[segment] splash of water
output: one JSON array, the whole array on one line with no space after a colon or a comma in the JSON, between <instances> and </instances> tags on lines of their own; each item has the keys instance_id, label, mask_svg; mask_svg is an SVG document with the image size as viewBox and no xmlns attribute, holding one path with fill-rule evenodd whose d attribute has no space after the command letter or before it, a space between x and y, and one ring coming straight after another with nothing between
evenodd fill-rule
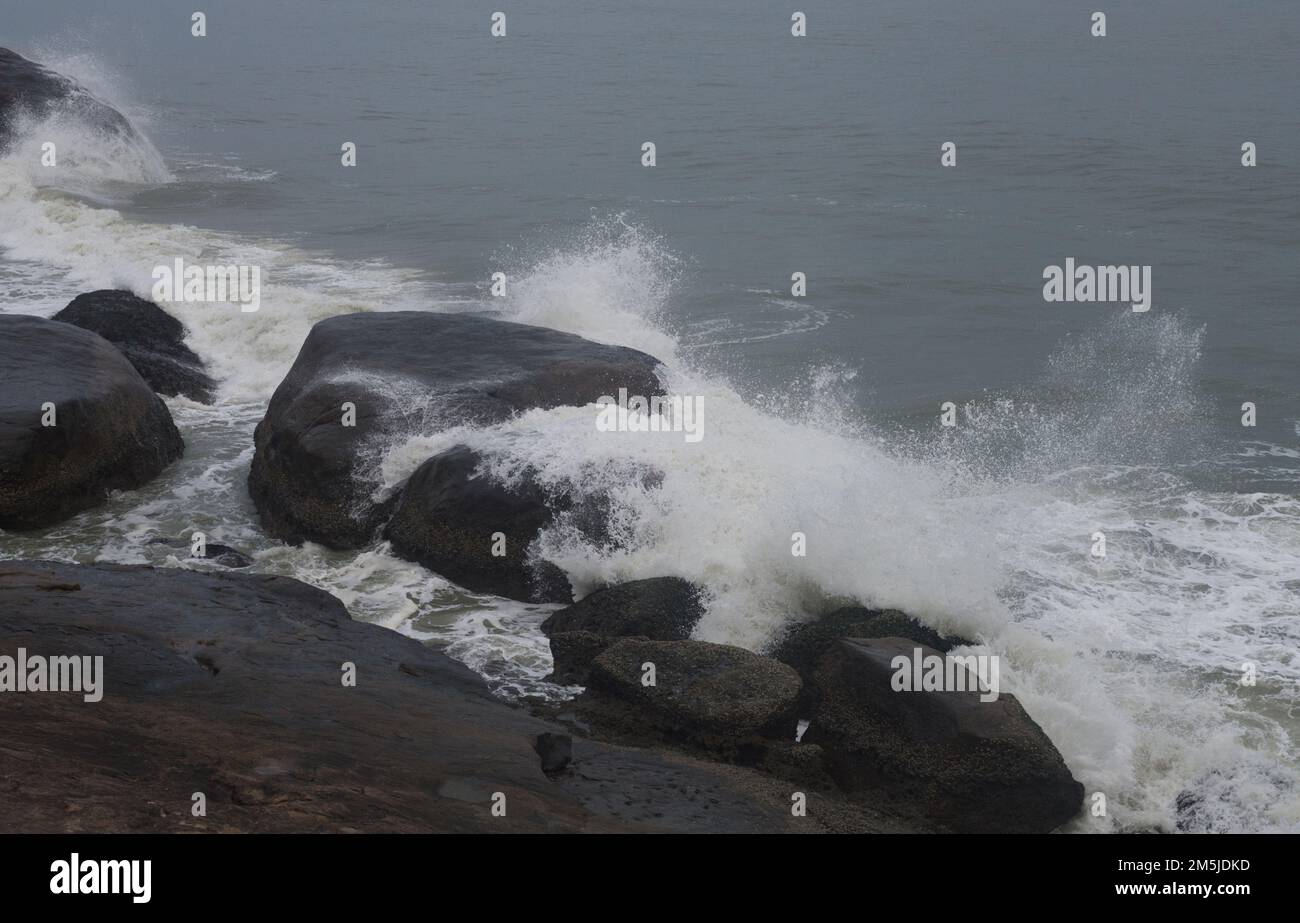
<instances>
[{"instance_id":1,"label":"splash of water","mask_svg":"<svg viewBox=\"0 0 1300 923\"><path fill-rule=\"evenodd\" d=\"M702 398L708 410L705 439L694 446L678 435L598 432L595 406L534 411L492 428L416 432L384 457L383 481L393 488L430 454L463 442L485 457L485 472L507 484L528 476L553 492L609 499L613 542L595 540L564 514L541 535L536 551L565 568L581 593L608 582L673 574L705 586L709 603L696 637L761 650L792 623L848 601L901 608L937 628L971 638L1005 659L1008 685L1049 733L1090 791L1111 794L1109 815L1079 820L1080 828L1171 829L1210 823L1217 829L1291 829L1298 821L1295 702L1300 507L1292 497L1200 493L1177 474L1178 461L1207 449L1203 402L1194 384L1202 332L1168 316L1110 318L1050 356L1033 391L972 402L956 431L900 434L872 428L843 403L844 383L860 372L838 367L815 368L776 401L740 392L719 375L684 364L670 348L669 392ZM668 298L658 267L675 265L649 235L630 235L569 254L551 253L517 283L512 315L642 349L664 336L657 309ZM1268 680L1249 690L1235 681L1246 660L1267 664ZM1111 547L1104 562L1090 556L1091 535L1104 529ZM791 554L795 531L807 535L807 558ZM1255 796L1264 801L1235 813L1232 806ZM1196 800L1207 785L1219 789L1210 802ZM646 469L663 475L646 485Z\"/></svg>"}]
</instances>

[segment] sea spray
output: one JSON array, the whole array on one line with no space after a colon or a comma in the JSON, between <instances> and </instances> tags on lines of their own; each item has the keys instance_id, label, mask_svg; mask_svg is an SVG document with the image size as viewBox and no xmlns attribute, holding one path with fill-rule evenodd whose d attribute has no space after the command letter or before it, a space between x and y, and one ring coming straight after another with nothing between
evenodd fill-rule
<instances>
[{"instance_id":1,"label":"sea spray","mask_svg":"<svg viewBox=\"0 0 1300 923\"><path fill-rule=\"evenodd\" d=\"M684 270L683 261L659 237L621 214L594 219L583 227L557 235L558 239L500 254L497 260L510 266L509 276L513 279L501 309L509 320L575 333L598 342L613 343L642 350L673 366L677 361L677 339L663 328L666 308L674 286Z\"/></svg>"}]
</instances>

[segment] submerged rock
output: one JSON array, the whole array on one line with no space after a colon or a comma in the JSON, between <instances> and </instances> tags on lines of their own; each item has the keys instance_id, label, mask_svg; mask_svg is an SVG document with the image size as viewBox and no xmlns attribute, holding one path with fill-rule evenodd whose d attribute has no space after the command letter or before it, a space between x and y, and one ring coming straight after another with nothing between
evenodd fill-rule
<instances>
[{"instance_id":1,"label":"submerged rock","mask_svg":"<svg viewBox=\"0 0 1300 923\"><path fill-rule=\"evenodd\" d=\"M97 334L43 318L0 314L0 502L0 528L22 530L53 524L104 501L111 490L139 488L183 453L183 442L165 405L117 349Z\"/></svg>"},{"instance_id":2,"label":"submerged rock","mask_svg":"<svg viewBox=\"0 0 1300 923\"><path fill-rule=\"evenodd\" d=\"M255 435L256 451L249 477L250 492L268 532L287 541L315 540L333 548L357 548L371 540L396 507L396 497L375 498L376 482L367 477L367 466L375 463L384 446L412 431L428 433L459 424L491 426L527 409L589 404L624 387L637 394L661 394L654 358L631 349L594 343L570 334L468 314L393 312L354 314L330 318L314 325L287 377L278 388ZM345 404L355 408L355 425L345 425Z\"/></svg>"},{"instance_id":3,"label":"submerged rock","mask_svg":"<svg viewBox=\"0 0 1300 923\"><path fill-rule=\"evenodd\" d=\"M205 559L221 566L233 569L240 569L253 565L253 560L241 552L228 546L217 544L209 544L206 549Z\"/></svg>"},{"instance_id":4,"label":"submerged rock","mask_svg":"<svg viewBox=\"0 0 1300 923\"><path fill-rule=\"evenodd\" d=\"M544 493L532 483L510 489L475 471L481 462L478 454L461 445L428 459L409 479L384 534L400 557L416 561L468 589L531 602L571 602L573 593L563 572L549 562L531 559L529 547L554 516Z\"/></svg>"},{"instance_id":5,"label":"submerged rock","mask_svg":"<svg viewBox=\"0 0 1300 923\"><path fill-rule=\"evenodd\" d=\"M163 538L157 538L150 541L149 544L160 544L186 552L180 556L198 560L205 560L232 569L240 569L251 566L254 562L252 558L232 547L218 543L205 543L204 550L205 554L198 558L191 553L191 544L184 540L174 540Z\"/></svg>"},{"instance_id":6,"label":"submerged rock","mask_svg":"<svg viewBox=\"0 0 1300 923\"><path fill-rule=\"evenodd\" d=\"M819 816L792 818L787 785L732 767L718 767L671 752L630 750L585 740L570 740L560 728L494 699L478 676L434 649L377 625L353 621L339 601L324 591L278 576L108 565L84 566L38 561L0 561L0 652L9 655L103 657L99 701L88 704L80 692L8 693L0 713L0 736L22 759L8 760L0 777L10 795L0 800L0 828L12 832L324 832L344 830L395 832L571 832L584 831L767 832L826 829L830 820L872 830L874 821L852 806L829 807ZM191 815L194 792L206 794L207 816ZM492 811L497 792L505 797L505 816ZM354 668L354 686L341 681Z\"/></svg>"},{"instance_id":7,"label":"submerged rock","mask_svg":"<svg viewBox=\"0 0 1300 923\"><path fill-rule=\"evenodd\" d=\"M928 820L960 833L1047 833L1074 817L1082 806L1083 790L1050 740L1011 695L1003 693L994 701L982 701L979 692L946 692L894 691L892 658L901 655L911 659L918 643L904 638L843 640L823 658L814 674L820 702L803 739L824 749L829 773L844 790L876 801L887 800L918 812ZM921 645L923 657L940 653Z\"/></svg>"},{"instance_id":8,"label":"submerged rock","mask_svg":"<svg viewBox=\"0 0 1300 923\"><path fill-rule=\"evenodd\" d=\"M61 112L100 132L134 137L135 132L128 121L113 108L101 102L77 82L61 75L8 49L0 48L0 152L7 147L18 119L25 113L38 120Z\"/></svg>"},{"instance_id":9,"label":"submerged rock","mask_svg":"<svg viewBox=\"0 0 1300 923\"><path fill-rule=\"evenodd\" d=\"M117 290L100 290L80 295L52 318L99 334L117 346L154 391L165 396L183 396L204 404L212 404L215 382L205 373L203 361L184 343L185 331L183 324L160 307L129 292Z\"/></svg>"}]
</instances>

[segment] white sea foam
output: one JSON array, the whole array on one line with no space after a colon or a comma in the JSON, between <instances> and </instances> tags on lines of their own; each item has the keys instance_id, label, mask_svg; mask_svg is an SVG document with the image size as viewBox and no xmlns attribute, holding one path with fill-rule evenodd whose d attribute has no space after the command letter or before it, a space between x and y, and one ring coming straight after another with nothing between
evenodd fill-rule
<instances>
[{"instance_id":1,"label":"white sea foam","mask_svg":"<svg viewBox=\"0 0 1300 923\"><path fill-rule=\"evenodd\" d=\"M186 302L163 305L186 325L189 344L206 359L226 398L236 400L266 399L283 377L312 325L328 316L359 311L425 309L451 294L436 291L419 272L398 270L380 261L352 262L333 261L277 241L256 240L182 225L156 225L130 220L118 210L87 202L80 192L82 185L100 183L97 172L79 173L73 163L60 168L62 188L78 195L51 194L37 185L25 145L0 161L0 206L6 218L0 229L0 250L10 262L9 273L18 276L16 263L28 265L29 275L59 273L59 288L72 294L102 288L122 288L151 299L154 267L182 258L190 263L259 266L263 282L261 311L248 314L227 303ZM32 306L46 314L67 304L51 298ZM137 186L158 181L146 170L129 172Z\"/></svg>"}]
</instances>

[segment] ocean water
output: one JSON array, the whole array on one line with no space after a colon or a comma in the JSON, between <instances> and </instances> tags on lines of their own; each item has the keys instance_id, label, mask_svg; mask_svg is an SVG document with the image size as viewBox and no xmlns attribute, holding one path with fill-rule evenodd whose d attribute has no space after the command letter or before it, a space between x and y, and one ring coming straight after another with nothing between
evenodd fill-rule
<instances>
[{"instance_id":1,"label":"ocean water","mask_svg":"<svg viewBox=\"0 0 1300 923\"><path fill-rule=\"evenodd\" d=\"M34 6L2 0L0 43L75 77L131 118L147 141L113 145L60 118L30 126L0 165L0 311L51 315L83 290L122 286L148 297L153 267L176 259L262 266L262 310L203 304L170 305L222 384L215 407L169 399L188 452L152 484L42 532L0 535L0 555L202 567L149 540L200 531L254 555L257 568L326 587L361 617L446 647L509 697L571 695L544 682L550 655L537 627L549 610L469 593L375 546L355 553L283 546L263 536L245 488L254 427L314 321L347 311L503 311L512 318L643 349L663 359L672 392L704 398L704 440L597 433L590 408L558 408L478 431L421 432L376 448L362 473L379 493L393 488L433 451L463 441L483 452L494 475L610 494L621 548L594 547L562 518L540 541L582 593L606 582L677 573L710 592L698 637L761 650L792 623L849 601L900 608L1003 657L1002 680L1054 740L1087 792L1106 794L1107 816L1079 818L1070 830L1300 830L1300 335L1296 330L1300 269L1300 129L1293 112L1300 75L1300 8L1281 0L1242 7L1163 0L1111 11L1105 39L1089 36L1087 13L1028 2L826 2L808 10L810 37L789 37L790 6L758 1L730 11L686 3L534 2L508 13L508 37L489 37L490 8L468 4L227 1L208 8L208 37L191 37L188 10L150 0ZM1066 261L1151 265L1153 308L1043 302L1042 269ZM650 464L666 475L652 491L628 473ZM61 168L38 166L44 140L57 141ZM960 405L959 426L939 426L941 402ZM939 167L939 145L958 144L958 167ZM1259 145L1259 167L1239 166L1245 140ZM508 274L507 298L489 297L494 271ZM342 142L358 144L357 167L340 166ZM808 535L807 557L790 555L792 531ZM794 271L808 274L807 297L789 294ZM645 140L658 145L654 169L639 164ZM1240 425L1245 401L1258 405L1258 426ZM1107 557L1090 555L1095 531L1106 533ZM1257 685L1239 684L1243 663L1257 664Z\"/></svg>"}]
</instances>

